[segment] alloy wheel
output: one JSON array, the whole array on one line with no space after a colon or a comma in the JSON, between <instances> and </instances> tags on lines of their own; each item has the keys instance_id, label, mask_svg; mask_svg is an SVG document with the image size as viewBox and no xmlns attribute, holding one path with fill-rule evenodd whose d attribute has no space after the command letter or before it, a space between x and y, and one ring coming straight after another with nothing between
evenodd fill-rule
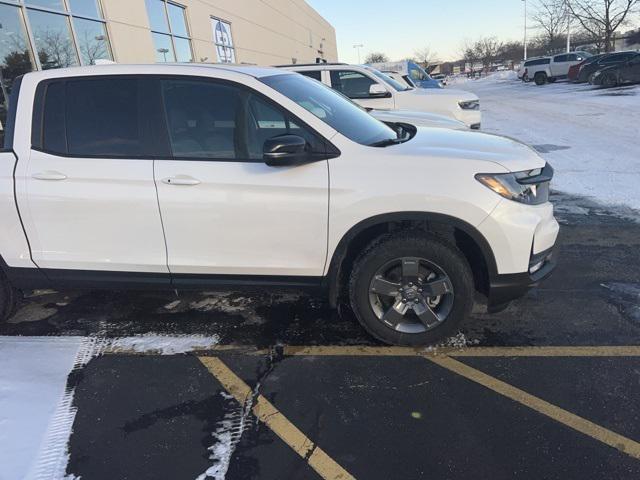
<instances>
[{"instance_id":1,"label":"alloy wheel","mask_svg":"<svg viewBox=\"0 0 640 480\"><path fill-rule=\"evenodd\" d=\"M423 258L413 257L401 257L388 262L378 269L371 280L369 290L369 299L370 305L377 318L388 327L404 333L420 333L434 329L446 320L453 307L454 299L454 292L452 283L449 277L443 269L434 263Z\"/></svg>"}]
</instances>

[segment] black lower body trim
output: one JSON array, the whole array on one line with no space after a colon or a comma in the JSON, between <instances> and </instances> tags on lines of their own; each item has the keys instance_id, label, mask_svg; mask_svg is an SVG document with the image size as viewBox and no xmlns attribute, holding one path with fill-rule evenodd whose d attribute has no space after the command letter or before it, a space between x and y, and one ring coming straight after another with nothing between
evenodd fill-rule
<instances>
[{"instance_id":1,"label":"black lower body trim","mask_svg":"<svg viewBox=\"0 0 640 480\"><path fill-rule=\"evenodd\" d=\"M218 288L228 290L233 290L249 288L280 288L313 289L320 288L323 283L323 277L294 276L244 275L177 274L159 273L102 271L85 271L62 269L19 268L9 267L4 264L2 266L11 284L16 288L23 290L30 290L43 288L92 290L99 289L174 290L198 290L206 288Z\"/></svg>"},{"instance_id":2,"label":"black lower body trim","mask_svg":"<svg viewBox=\"0 0 640 480\"><path fill-rule=\"evenodd\" d=\"M533 273L525 272L521 273L496 275L490 282L490 288L488 302L489 310L497 310L503 305L526 294L529 289L536 286L552 274L557 264L552 249L532 256L530 266L534 266L539 263L543 262L542 266Z\"/></svg>"}]
</instances>

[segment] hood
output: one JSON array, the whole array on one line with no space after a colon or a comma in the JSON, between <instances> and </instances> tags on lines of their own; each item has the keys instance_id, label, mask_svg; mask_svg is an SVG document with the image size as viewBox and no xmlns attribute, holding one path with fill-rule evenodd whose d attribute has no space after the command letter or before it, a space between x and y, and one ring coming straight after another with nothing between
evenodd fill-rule
<instances>
[{"instance_id":1,"label":"hood","mask_svg":"<svg viewBox=\"0 0 640 480\"><path fill-rule=\"evenodd\" d=\"M369 113L375 118L381 121L394 123L398 122L410 124L419 127L448 128L465 130L469 129L464 123L442 115L423 112L403 110L371 110Z\"/></svg>"},{"instance_id":2,"label":"hood","mask_svg":"<svg viewBox=\"0 0 640 480\"><path fill-rule=\"evenodd\" d=\"M421 156L431 156L443 158L449 158L453 161L470 160L491 162L513 172L545 167L546 162L530 147L516 140L501 136L468 130L467 131L437 128L427 128L421 127L413 139L405 143L387 148L393 149L398 154L403 154Z\"/></svg>"}]
</instances>

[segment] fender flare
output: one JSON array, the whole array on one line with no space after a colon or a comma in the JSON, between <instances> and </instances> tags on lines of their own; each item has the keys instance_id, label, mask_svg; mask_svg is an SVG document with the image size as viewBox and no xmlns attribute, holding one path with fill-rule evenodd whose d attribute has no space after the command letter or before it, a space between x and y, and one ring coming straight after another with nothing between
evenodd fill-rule
<instances>
[{"instance_id":1,"label":"fender flare","mask_svg":"<svg viewBox=\"0 0 640 480\"><path fill-rule=\"evenodd\" d=\"M472 225L458 218L444 214L429 212L418 212L409 211L380 214L361 221L352 227L344 234L331 254L331 258L325 280L325 287L328 291L330 306L336 307L341 288L340 281L342 264L345 259L351 241L365 230L376 225L380 225L392 222L409 221L423 221L451 226L467 234L475 243L481 251L487 266L489 279L495 278L497 274L497 265L493 251L485 237Z\"/></svg>"}]
</instances>

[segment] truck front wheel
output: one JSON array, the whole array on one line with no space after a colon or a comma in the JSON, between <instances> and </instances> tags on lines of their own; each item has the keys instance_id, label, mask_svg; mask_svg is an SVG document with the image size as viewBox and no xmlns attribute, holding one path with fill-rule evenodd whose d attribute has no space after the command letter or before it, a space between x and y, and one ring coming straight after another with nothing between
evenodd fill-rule
<instances>
[{"instance_id":1,"label":"truck front wheel","mask_svg":"<svg viewBox=\"0 0 640 480\"><path fill-rule=\"evenodd\" d=\"M469 314L473 305L473 275L465 258L457 248L432 235L419 232L406 232L381 237L370 245L357 259L351 274L349 288L351 306L360 323L371 335L388 344L410 346L429 345L454 334L458 326Z\"/></svg>"},{"instance_id":2,"label":"truck front wheel","mask_svg":"<svg viewBox=\"0 0 640 480\"><path fill-rule=\"evenodd\" d=\"M543 72L539 72L535 74L534 79L536 85L541 86L539 85L544 85L547 81L547 75Z\"/></svg>"}]
</instances>

